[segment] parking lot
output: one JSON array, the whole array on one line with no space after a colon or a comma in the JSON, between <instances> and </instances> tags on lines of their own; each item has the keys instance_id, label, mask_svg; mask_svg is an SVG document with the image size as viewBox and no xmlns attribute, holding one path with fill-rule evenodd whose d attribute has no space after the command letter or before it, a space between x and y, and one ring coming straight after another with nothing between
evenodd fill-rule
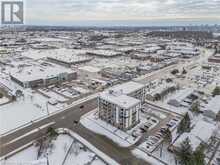
<instances>
[{"instance_id":1,"label":"parking lot","mask_svg":"<svg viewBox=\"0 0 220 165\"><path fill-rule=\"evenodd\" d=\"M210 144L209 142L208 147L205 154L206 156L206 158L207 164L212 165L219 165L220 163L220 139L216 137L214 137L210 140Z\"/></svg>"},{"instance_id":2,"label":"parking lot","mask_svg":"<svg viewBox=\"0 0 220 165\"><path fill-rule=\"evenodd\" d=\"M172 135L180 121L181 121L182 117L177 115L160 111L158 108L149 107L146 105L145 105L142 111L146 113L146 114L150 114L159 121L155 127L148 131L147 130L146 136L142 139L142 143L140 145L141 149L145 150L147 152L152 153L163 141L166 134L167 129L169 129L171 131ZM153 112L155 113L152 113Z\"/></svg>"}]
</instances>

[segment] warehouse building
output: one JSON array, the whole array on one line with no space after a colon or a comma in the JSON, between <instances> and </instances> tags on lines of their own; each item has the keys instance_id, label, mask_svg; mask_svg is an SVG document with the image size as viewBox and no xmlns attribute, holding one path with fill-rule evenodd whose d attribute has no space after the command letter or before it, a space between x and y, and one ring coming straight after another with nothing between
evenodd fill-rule
<instances>
[{"instance_id":1,"label":"warehouse building","mask_svg":"<svg viewBox=\"0 0 220 165\"><path fill-rule=\"evenodd\" d=\"M33 88L37 87L48 86L53 84L60 83L66 81L70 81L77 78L77 74L75 71L59 66L45 62L42 63L38 65L32 65L24 66L19 68L13 69L10 75L12 81L16 82L16 83L25 88Z\"/></svg>"}]
</instances>

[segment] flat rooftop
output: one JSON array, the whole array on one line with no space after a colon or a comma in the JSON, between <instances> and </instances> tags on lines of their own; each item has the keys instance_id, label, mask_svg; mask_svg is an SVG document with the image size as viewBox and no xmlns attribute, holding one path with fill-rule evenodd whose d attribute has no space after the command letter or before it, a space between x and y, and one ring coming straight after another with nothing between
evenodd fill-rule
<instances>
[{"instance_id":1,"label":"flat rooftop","mask_svg":"<svg viewBox=\"0 0 220 165\"><path fill-rule=\"evenodd\" d=\"M69 63L76 63L86 61L92 60L92 58L91 57L79 56L64 55L59 56L61 55L58 56L48 57L50 59L54 59L62 62Z\"/></svg>"},{"instance_id":2,"label":"flat rooftop","mask_svg":"<svg viewBox=\"0 0 220 165\"><path fill-rule=\"evenodd\" d=\"M111 88L110 89L114 91L119 91L126 95L127 95L133 92L141 89L145 87L145 85L132 81L131 81L121 84L115 86Z\"/></svg>"},{"instance_id":3,"label":"flat rooftop","mask_svg":"<svg viewBox=\"0 0 220 165\"><path fill-rule=\"evenodd\" d=\"M119 105L118 106L123 108L128 109L140 103L141 101L132 97L125 95L117 91L118 92L111 92L111 90L107 90L109 91L102 92L100 95L100 98L113 104Z\"/></svg>"},{"instance_id":4,"label":"flat rooftop","mask_svg":"<svg viewBox=\"0 0 220 165\"><path fill-rule=\"evenodd\" d=\"M74 71L70 69L65 68L58 65L56 65L46 62L42 61L39 63L35 63L35 65L27 65L22 67L16 68L11 70L11 76L12 76L22 82L35 81L33 80L43 79L52 78L62 73L73 73Z\"/></svg>"},{"instance_id":5,"label":"flat rooftop","mask_svg":"<svg viewBox=\"0 0 220 165\"><path fill-rule=\"evenodd\" d=\"M83 66L78 68L80 69L78 70L82 70L93 73L96 73L101 71L101 69L93 66Z\"/></svg>"},{"instance_id":6,"label":"flat rooftop","mask_svg":"<svg viewBox=\"0 0 220 165\"><path fill-rule=\"evenodd\" d=\"M46 57L55 58L59 58L65 60L73 59L74 60L78 58L84 57L84 58L87 56L84 56L86 52L86 50L78 49L71 49L61 48L59 49L42 50L35 50L29 49L29 50L22 53L22 55L31 58L35 59L48 58Z\"/></svg>"},{"instance_id":7,"label":"flat rooftop","mask_svg":"<svg viewBox=\"0 0 220 165\"><path fill-rule=\"evenodd\" d=\"M95 50L91 50L87 51L87 54L93 54L99 56L111 57L120 55L122 53L117 51L112 50L98 49L93 49Z\"/></svg>"}]
</instances>

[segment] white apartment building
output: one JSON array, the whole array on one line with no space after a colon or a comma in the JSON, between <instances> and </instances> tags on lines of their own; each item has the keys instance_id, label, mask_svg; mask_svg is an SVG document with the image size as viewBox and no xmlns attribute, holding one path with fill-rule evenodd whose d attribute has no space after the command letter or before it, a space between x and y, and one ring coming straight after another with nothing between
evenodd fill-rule
<instances>
[{"instance_id":1,"label":"white apartment building","mask_svg":"<svg viewBox=\"0 0 220 165\"><path fill-rule=\"evenodd\" d=\"M98 104L99 118L107 122L120 129L124 130L128 130L132 128L139 123L139 110L140 110L144 92L144 85L134 82L129 82L127 83L115 86L108 90L101 93L98 99Z\"/></svg>"}]
</instances>

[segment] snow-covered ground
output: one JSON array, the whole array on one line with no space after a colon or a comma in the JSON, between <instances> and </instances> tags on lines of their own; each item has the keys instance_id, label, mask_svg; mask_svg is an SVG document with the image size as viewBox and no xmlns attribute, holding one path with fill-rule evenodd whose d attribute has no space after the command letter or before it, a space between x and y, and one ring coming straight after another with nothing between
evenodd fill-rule
<instances>
[{"instance_id":1,"label":"snow-covered ground","mask_svg":"<svg viewBox=\"0 0 220 165\"><path fill-rule=\"evenodd\" d=\"M113 141L119 145L123 147L128 147L132 145L136 142L138 141L142 134L140 128L143 124L149 123L151 125L148 130L149 130L156 126L159 122L156 118L148 116L143 113L140 113L140 123L136 126L130 130L126 131L126 132L119 129L98 118L98 111L95 109L94 111L90 112L82 117L80 121L84 126L94 132L105 136ZM151 121L154 120L155 122Z\"/></svg>"},{"instance_id":2,"label":"snow-covered ground","mask_svg":"<svg viewBox=\"0 0 220 165\"><path fill-rule=\"evenodd\" d=\"M3 104L7 103L9 100L7 97L3 97L1 98L0 99L0 105Z\"/></svg>"},{"instance_id":3,"label":"snow-covered ground","mask_svg":"<svg viewBox=\"0 0 220 165\"><path fill-rule=\"evenodd\" d=\"M119 164L106 155L87 142L86 140L82 138L78 135L68 130L69 134L61 134L55 139L48 143L47 147L44 148L40 150L39 146L32 145L29 147L13 155L6 160L1 160L0 163L2 165L19 164L23 164L27 163L37 165L47 165L47 161L48 161L50 165L83 165L87 164L96 165L101 165L112 164L117 165ZM39 151L41 151L41 154L39 154Z\"/></svg>"},{"instance_id":4,"label":"snow-covered ground","mask_svg":"<svg viewBox=\"0 0 220 165\"><path fill-rule=\"evenodd\" d=\"M52 91L47 90L49 91L47 91L42 89L38 90L41 92L52 99L55 99L61 102L63 102L67 101L67 99L60 95Z\"/></svg>"},{"instance_id":5,"label":"snow-covered ground","mask_svg":"<svg viewBox=\"0 0 220 165\"><path fill-rule=\"evenodd\" d=\"M133 144L138 140L136 139L135 139L130 135L125 132L120 130L105 122L99 119L98 118L95 114L97 112L96 110L89 113L87 114L81 118L80 122L87 128L94 132L105 136L112 140L119 145L123 147L127 147Z\"/></svg>"},{"instance_id":6,"label":"snow-covered ground","mask_svg":"<svg viewBox=\"0 0 220 165\"><path fill-rule=\"evenodd\" d=\"M47 104L48 100L49 99L40 94L36 93L31 93L34 91L28 90L24 92L24 97L21 97L17 99L17 100L5 105L1 106L0 107L0 126L1 124L0 130L0 134L3 134L11 130L35 120L47 115L48 115L47 110L47 105L49 113L51 113L61 109L65 107L67 105L63 104L58 104L55 106L53 106L49 104Z\"/></svg>"},{"instance_id":7,"label":"snow-covered ground","mask_svg":"<svg viewBox=\"0 0 220 165\"><path fill-rule=\"evenodd\" d=\"M150 156L144 152L138 149L134 149L133 151L132 149L132 154L137 157L143 159L152 165L165 165L156 159Z\"/></svg>"},{"instance_id":8,"label":"snow-covered ground","mask_svg":"<svg viewBox=\"0 0 220 165\"><path fill-rule=\"evenodd\" d=\"M152 154L159 159L164 161L165 162L170 165L176 165L175 162L176 164L175 154L172 153L168 151L168 146L170 145L168 145L164 143L164 144L157 148Z\"/></svg>"}]
</instances>

